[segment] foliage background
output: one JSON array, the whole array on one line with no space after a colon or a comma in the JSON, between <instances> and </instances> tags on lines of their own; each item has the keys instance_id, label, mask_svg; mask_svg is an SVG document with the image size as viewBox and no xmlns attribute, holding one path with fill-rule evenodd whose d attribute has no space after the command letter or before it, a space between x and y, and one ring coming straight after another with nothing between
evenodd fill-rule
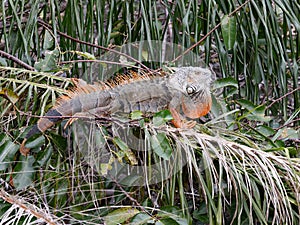
<instances>
[{"instance_id":1,"label":"foliage background","mask_svg":"<svg viewBox=\"0 0 300 225\"><path fill-rule=\"evenodd\" d=\"M1 130L0 139L1 177L3 182L14 184L16 190L1 189L1 210L3 223L13 221L17 223L38 222L38 218L66 218L64 223L108 223L110 216L124 217L123 222L134 221L141 224L149 220L159 223L231 224L299 223L299 136L299 98L300 24L299 20L300 8L298 1L275 0L229 1L206 0L200 1L132 1L75 1L14 1L8 0L1 3L0 37L1 89L0 106ZM36 153L26 158L18 153L19 145L27 128L36 122L37 118L28 115L43 115L54 103L56 98L71 86L69 77L78 77L90 81L105 79L98 62L92 60L101 58L110 48L115 49L124 44L144 40L157 40L178 43L201 57L205 63L213 68L218 78L213 87L214 106L208 118L209 122L187 135L183 132L180 137L190 136L183 142L190 146L203 140L199 147L186 149L187 154L196 151L183 174L177 174L168 182L151 187L126 189L113 182L99 179L94 175L86 175L86 168L78 155L72 153L70 139L66 142L62 132L54 132L45 139L42 135L31 143ZM171 129L165 132L169 142L178 144L179 139ZM214 136L242 145L236 148L226 142L219 143ZM211 167L202 173L201 166L203 157ZM157 130L151 127L145 127L151 138ZM250 154L254 149L262 152L259 159ZM157 196L160 209L156 210L152 195ZM22 211L22 204L26 207L38 207L29 212ZM103 195L104 191L113 190L113 198ZM197 137L199 129L211 138ZM281 201L273 203L271 195L277 195ZM183 179L190 176L189 182ZM17 212L17 217L10 216ZM238 154L244 157L241 161Z\"/></svg>"}]
</instances>

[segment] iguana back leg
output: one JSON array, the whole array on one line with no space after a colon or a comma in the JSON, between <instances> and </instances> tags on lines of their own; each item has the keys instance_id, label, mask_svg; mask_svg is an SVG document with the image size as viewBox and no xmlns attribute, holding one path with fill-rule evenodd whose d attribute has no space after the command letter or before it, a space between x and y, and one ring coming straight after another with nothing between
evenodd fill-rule
<instances>
[{"instance_id":1,"label":"iguana back leg","mask_svg":"<svg viewBox=\"0 0 300 225\"><path fill-rule=\"evenodd\" d=\"M95 119L97 118L105 115L109 113L110 107L111 108L109 104L108 106L98 107L85 112L78 112L73 115L72 118L69 119L65 125L64 128L65 129L69 126L74 122L80 118L83 119Z\"/></svg>"}]
</instances>

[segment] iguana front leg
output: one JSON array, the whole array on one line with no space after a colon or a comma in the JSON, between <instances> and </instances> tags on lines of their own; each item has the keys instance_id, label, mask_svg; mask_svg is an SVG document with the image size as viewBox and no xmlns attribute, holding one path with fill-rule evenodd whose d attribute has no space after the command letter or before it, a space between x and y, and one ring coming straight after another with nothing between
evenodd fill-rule
<instances>
[{"instance_id":1,"label":"iguana front leg","mask_svg":"<svg viewBox=\"0 0 300 225\"><path fill-rule=\"evenodd\" d=\"M196 125L196 121L191 120L191 121L186 120L182 115L177 112L175 108L169 108L170 111L172 115L173 119L172 121L171 121L176 128L180 128L187 129L192 128Z\"/></svg>"}]
</instances>

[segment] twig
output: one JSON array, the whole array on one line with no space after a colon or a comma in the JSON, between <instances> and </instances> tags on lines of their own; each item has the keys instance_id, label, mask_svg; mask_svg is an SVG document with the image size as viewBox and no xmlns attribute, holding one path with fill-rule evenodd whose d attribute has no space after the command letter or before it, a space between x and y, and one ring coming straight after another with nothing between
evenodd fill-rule
<instances>
[{"instance_id":1,"label":"twig","mask_svg":"<svg viewBox=\"0 0 300 225\"><path fill-rule=\"evenodd\" d=\"M290 121L287 123L283 125L278 127L279 128L274 128L274 130L279 130L285 127L289 127L287 126L298 121L300 121L300 117L299 119L295 119ZM296 128L295 128L296 130L298 129Z\"/></svg>"},{"instance_id":2,"label":"twig","mask_svg":"<svg viewBox=\"0 0 300 225\"><path fill-rule=\"evenodd\" d=\"M9 194L2 188L1 190L0 188L0 198L1 198L6 202L11 203L9 204L15 205L19 208L26 210L27 213L29 213L39 219L45 220L44 221L48 224L53 225L62 224L56 222L51 218L49 214L48 215L36 206L35 205L24 201L20 199L18 199L14 196ZM57 221L57 218L56 219Z\"/></svg>"},{"instance_id":3,"label":"twig","mask_svg":"<svg viewBox=\"0 0 300 225\"><path fill-rule=\"evenodd\" d=\"M300 87L297 88L285 94L279 98L275 100L269 105L265 108L268 109L272 106L272 105L286 97L291 94L299 90L300 90Z\"/></svg>"},{"instance_id":4,"label":"twig","mask_svg":"<svg viewBox=\"0 0 300 225\"><path fill-rule=\"evenodd\" d=\"M35 69L29 65L25 63L19 59L14 56L10 54L0 50L0 56L4 57L10 60L23 67L29 70L34 71Z\"/></svg>"},{"instance_id":5,"label":"twig","mask_svg":"<svg viewBox=\"0 0 300 225\"><path fill-rule=\"evenodd\" d=\"M212 29L202 38L197 42L186 50L180 55L176 57L176 58L172 60L172 63L176 62L178 60L193 49L194 48L196 47L202 42L212 33L221 25L221 22L219 23ZM248 0L241 5L235 9L235 10L228 14L228 17L230 17L240 10L243 7L251 1L252 0Z\"/></svg>"},{"instance_id":6,"label":"twig","mask_svg":"<svg viewBox=\"0 0 300 225\"><path fill-rule=\"evenodd\" d=\"M114 49L105 47L88 42L84 41L78 39L68 35L60 31L57 31L57 33L64 37L81 44L84 44L93 47L101 49L107 51L115 53L119 55L121 55L131 60L140 65L141 65L141 67L151 73L152 71L146 66L136 59L132 57L131 56L121 52ZM38 19L38 23L39 23L43 26L47 28L51 29L51 26L43 21L44 20Z\"/></svg>"},{"instance_id":7,"label":"twig","mask_svg":"<svg viewBox=\"0 0 300 225\"><path fill-rule=\"evenodd\" d=\"M110 177L114 182L119 189L120 187L121 192L123 192L130 201L134 202L136 205L136 207L140 208L142 211L150 216L151 216L151 214L145 210L145 208L141 205L139 203L136 199L129 195L127 191L112 177L110 175Z\"/></svg>"},{"instance_id":8,"label":"twig","mask_svg":"<svg viewBox=\"0 0 300 225\"><path fill-rule=\"evenodd\" d=\"M81 59L83 60L79 60L63 61L58 63L61 64L68 64L73 63L88 62L96 62L100 63L111 64L125 66L130 66L132 68L140 69L138 68L140 67L129 64L122 63L111 61L101 60L97 60Z\"/></svg>"}]
</instances>

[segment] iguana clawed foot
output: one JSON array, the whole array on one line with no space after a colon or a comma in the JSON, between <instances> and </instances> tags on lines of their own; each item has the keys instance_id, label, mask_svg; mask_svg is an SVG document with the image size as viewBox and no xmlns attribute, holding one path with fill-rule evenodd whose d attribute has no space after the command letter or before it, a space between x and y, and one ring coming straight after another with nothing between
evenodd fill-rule
<instances>
[{"instance_id":1,"label":"iguana clawed foot","mask_svg":"<svg viewBox=\"0 0 300 225\"><path fill-rule=\"evenodd\" d=\"M29 154L30 150L30 149L25 147L25 144L27 140L26 137L21 144L20 148L20 152L23 156L27 156Z\"/></svg>"}]
</instances>

